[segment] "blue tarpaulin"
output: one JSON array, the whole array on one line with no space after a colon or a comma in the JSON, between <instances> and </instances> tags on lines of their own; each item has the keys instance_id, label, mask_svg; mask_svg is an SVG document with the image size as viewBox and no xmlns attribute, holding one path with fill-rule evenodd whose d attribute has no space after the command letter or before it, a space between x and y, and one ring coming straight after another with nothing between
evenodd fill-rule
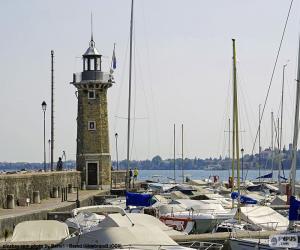
<instances>
[{"instance_id":1,"label":"blue tarpaulin","mask_svg":"<svg viewBox=\"0 0 300 250\"><path fill-rule=\"evenodd\" d=\"M146 194L136 193L126 192L126 206L143 206L147 207L152 205L152 195L150 194Z\"/></svg>"},{"instance_id":2,"label":"blue tarpaulin","mask_svg":"<svg viewBox=\"0 0 300 250\"><path fill-rule=\"evenodd\" d=\"M241 195L240 198L240 202L243 204L257 204L257 200L254 199L243 195ZM232 192L231 194L231 198L233 199L237 199L239 197L239 193L237 192Z\"/></svg>"},{"instance_id":3,"label":"blue tarpaulin","mask_svg":"<svg viewBox=\"0 0 300 250\"><path fill-rule=\"evenodd\" d=\"M299 221L300 219L300 215L298 211L300 207L300 201L299 201L293 196L291 196L290 199L289 217L289 220L294 221Z\"/></svg>"}]
</instances>

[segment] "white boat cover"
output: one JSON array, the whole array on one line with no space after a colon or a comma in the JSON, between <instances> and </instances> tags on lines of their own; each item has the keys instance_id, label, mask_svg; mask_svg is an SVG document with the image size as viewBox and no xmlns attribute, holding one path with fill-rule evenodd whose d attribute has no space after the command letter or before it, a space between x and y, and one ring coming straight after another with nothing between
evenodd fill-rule
<instances>
[{"instance_id":1,"label":"white boat cover","mask_svg":"<svg viewBox=\"0 0 300 250\"><path fill-rule=\"evenodd\" d=\"M277 195L273 200L271 203L271 205L286 205L287 203L287 196L285 195Z\"/></svg>"},{"instance_id":2,"label":"white boat cover","mask_svg":"<svg viewBox=\"0 0 300 250\"><path fill-rule=\"evenodd\" d=\"M174 204L179 204L185 206L187 210L192 209L195 211L198 211L203 210L208 213L210 212L208 211L219 212L227 212L221 204L221 201L217 200L195 200L183 199L179 199L172 202Z\"/></svg>"},{"instance_id":3,"label":"white boat cover","mask_svg":"<svg viewBox=\"0 0 300 250\"><path fill-rule=\"evenodd\" d=\"M209 183L207 181L201 180L191 180L186 183L188 184L193 185L204 186L205 186Z\"/></svg>"},{"instance_id":4,"label":"white boat cover","mask_svg":"<svg viewBox=\"0 0 300 250\"><path fill-rule=\"evenodd\" d=\"M75 216L80 212L98 213L121 213L123 216L125 213L125 211L121 207L112 205L97 205L93 206L89 206L78 208L72 210L73 215Z\"/></svg>"},{"instance_id":5,"label":"white boat cover","mask_svg":"<svg viewBox=\"0 0 300 250\"><path fill-rule=\"evenodd\" d=\"M69 227L77 229L86 230L86 229L94 227L98 225L100 221L102 221L105 217L104 215L100 215L93 213L84 212L80 212L77 216L72 218L68 218L65 222L68 226Z\"/></svg>"},{"instance_id":6,"label":"white boat cover","mask_svg":"<svg viewBox=\"0 0 300 250\"><path fill-rule=\"evenodd\" d=\"M241 219L249 223L251 223L257 225L266 230L275 230L279 231L286 230L288 226L289 222L288 219L283 216L271 208L266 206L249 206L245 207L241 207Z\"/></svg>"},{"instance_id":7,"label":"white boat cover","mask_svg":"<svg viewBox=\"0 0 300 250\"><path fill-rule=\"evenodd\" d=\"M162 222L158 219L152 216L145 214L131 213L133 214L127 214L127 216L123 216L120 214L109 214L104 220L100 222L99 227L132 227L132 224L147 227L151 232L153 227L159 228L160 230L165 232L168 236L175 235L182 235L185 233L182 233L172 229L172 228L167 226Z\"/></svg>"},{"instance_id":8,"label":"white boat cover","mask_svg":"<svg viewBox=\"0 0 300 250\"><path fill-rule=\"evenodd\" d=\"M159 215L162 215L170 213L181 212L186 210L186 207L184 205L178 204L155 204L151 207L156 207L158 209L159 213Z\"/></svg>"},{"instance_id":9,"label":"white boat cover","mask_svg":"<svg viewBox=\"0 0 300 250\"><path fill-rule=\"evenodd\" d=\"M189 199L189 197L190 196L186 195L180 191L172 191L170 197L175 200L176 199Z\"/></svg>"},{"instance_id":10,"label":"white boat cover","mask_svg":"<svg viewBox=\"0 0 300 250\"><path fill-rule=\"evenodd\" d=\"M15 227L11 241L12 243L21 242L26 242L31 241L29 242L48 241L60 241L68 236L69 236L69 232L67 224L54 220L38 220L36 221L25 221L20 223Z\"/></svg>"},{"instance_id":11,"label":"white boat cover","mask_svg":"<svg viewBox=\"0 0 300 250\"><path fill-rule=\"evenodd\" d=\"M154 226L151 226L151 230L149 227L138 225L137 224L133 226L123 227L109 227L99 228L96 230L85 233L82 235L70 238L64 241L61 245L66 245L68 246L73 244L81 246L90 245L99 246L99 248L106 246L106 248L115 248L119 245L124 246L128 245L135 246L139 246L144 249L148 249L141 246L150 245L162 246L167 245L176 245L178 244L174 241L164 232L158 227Z\"/></svg>"}]
</instances>

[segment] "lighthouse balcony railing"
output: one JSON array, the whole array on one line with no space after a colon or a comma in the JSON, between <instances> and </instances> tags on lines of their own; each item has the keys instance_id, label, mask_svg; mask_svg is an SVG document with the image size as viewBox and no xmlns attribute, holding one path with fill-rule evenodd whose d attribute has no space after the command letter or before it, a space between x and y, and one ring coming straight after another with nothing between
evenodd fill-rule
<instances>
[{"instance_id":1,"label":"lighthouse balcony railing","mask_svg":"<svg viewBox=\"0 0 300 250\"><path fill-rule=\"evenodd\" d=\"M99 71L83 71L85 72L74 73L73 76L73 83L79 83L83 81L99 81L104 83L106 82L110 82L113 78L111 74L105 72Z\"/></svg>"}]
</instances>

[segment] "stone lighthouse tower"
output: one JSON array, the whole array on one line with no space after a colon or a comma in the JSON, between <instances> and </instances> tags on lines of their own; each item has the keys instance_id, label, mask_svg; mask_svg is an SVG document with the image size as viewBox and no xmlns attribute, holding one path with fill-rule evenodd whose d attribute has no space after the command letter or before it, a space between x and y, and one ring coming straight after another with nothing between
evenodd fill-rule
<instances>
[{"instance_id":1,"label":"stone lighthouse tower","mask_svg":"<svg viewBox=\"0 0 300 250\"><path fill-rule=\"evenodd\" d=\"M103 72L101 66L101 56L95 46L95 43L92 35L89 47L83 55L83 71L80 73L74 73L72 83L77 89L78 106L77 127L77 146L76 167L78 171L81 171L81 180L86 182L86 186L90 189L107 188L110 186L111 174L111 158L109 150L108 112L107 109L107 90L114 82L112 74L110 73Z\"/></svg>"}]
</instances>

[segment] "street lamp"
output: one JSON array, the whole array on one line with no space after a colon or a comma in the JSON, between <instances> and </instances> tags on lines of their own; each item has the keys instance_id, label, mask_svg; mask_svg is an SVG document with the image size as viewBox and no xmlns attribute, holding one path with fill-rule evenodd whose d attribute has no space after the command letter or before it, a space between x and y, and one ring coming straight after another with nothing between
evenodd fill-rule
<instances>
[{"instance_id":1,"label":"street lamp","mask_svg":"<svg viewBox=\"0 0 300 250\"><path fill-rule=\"evenodd\" d=\"M46 173L46 150L45 135L45 114L47 105L45 101L43 101L41 105L42 105L43 116L44 120L44 170Z\"/></svg>"},{"instance_id":2,"label":"street lamp","mask_svg":"<svg viewBox=\"0 0 300 250\"><path fill-rule=\"evenodd\" d=\"M118 155L118 142L117 144L118 140L118 133L115 133L116 145L116 154L117 166L117 170L119 170Z\"/></svg>"},{"instance_id":3,"label":"street lamp","mask_svg":"<svg viewBox=\"0 0 300 250\"><path fill-rule=\"evenodd\" d=\"M63 149L62 154L62 159L64 159L66 165L66 153Z\"/></svg>"},{"instance_id":4,"label":"street lamp","mask_svg":"<svg viewBox=\"0 0 300 250\"><path fill-rule=\"evenodd\" d=\"M241 151L242 157L242 182L243 180L243 157L244 149L242 147Z\"/></svg>"}]
</instances>

